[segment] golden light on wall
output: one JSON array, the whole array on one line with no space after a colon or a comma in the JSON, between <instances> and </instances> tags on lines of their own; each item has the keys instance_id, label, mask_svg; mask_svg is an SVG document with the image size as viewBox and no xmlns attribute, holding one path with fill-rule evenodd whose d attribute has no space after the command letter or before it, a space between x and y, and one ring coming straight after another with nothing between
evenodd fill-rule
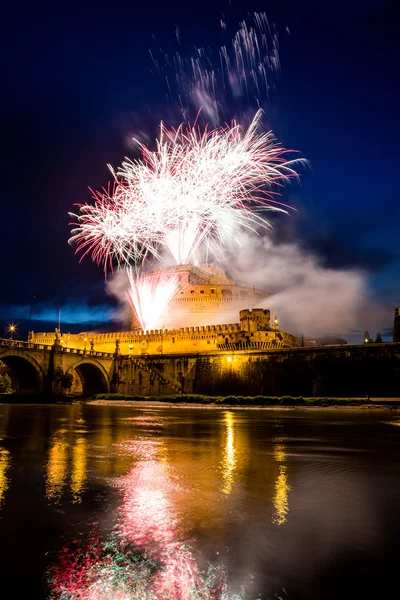
<instances>
[{"instance_id":1,"label":"golden light on wall","mask_svg":"<svg viewBox=\"0 0 400 600\"><path fill-rule=\"evenodd\" d=\"M223 476L223 481L222 492L228 495L231 493L234 480L234 473L236 465L236 461L235 454L236 456L234 429L234 412L226 412L224 416L225 420L225 444L222 464Z\"/></svg>"}]
</instances>

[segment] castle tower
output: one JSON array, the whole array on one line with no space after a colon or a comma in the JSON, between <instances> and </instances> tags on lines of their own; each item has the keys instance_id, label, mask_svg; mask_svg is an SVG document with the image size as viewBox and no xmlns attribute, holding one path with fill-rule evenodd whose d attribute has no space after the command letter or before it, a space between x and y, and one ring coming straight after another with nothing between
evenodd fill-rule
<instances>
[{"instance_id":1,"label":"castle tower","mask_svg":"<svg viewBox=\"0 0 400 600\"><path fill-rule=\"evenodd\" d=\"M395 311L394 323L393 336L393 342L400 342L400 308L396 308Z\"/></svg>"},{"instance_id":2,"label":"castle tower","mask_svg":"<svg viewBox=\"0 0 400 600\"><path fill-rule=\"evenodd\" d=\"M270 311L267 309L259 309L255 308L251 310L246 309L240 311L240 317L241 327L242 331L252 332L261 331L268 331L271 329L270 324Z\"/></svg>"}]
</instances>

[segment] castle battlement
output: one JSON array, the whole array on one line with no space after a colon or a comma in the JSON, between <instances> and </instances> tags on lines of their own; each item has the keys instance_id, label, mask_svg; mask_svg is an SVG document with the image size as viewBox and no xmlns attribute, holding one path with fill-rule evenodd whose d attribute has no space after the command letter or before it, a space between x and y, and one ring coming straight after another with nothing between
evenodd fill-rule
<instances>
[{"instance_id":1,"label":"castle battlement","mask_svg":"<svg viewBox=\"0 0 400 600\"><path fill-rule=\"evenodd\" d=\"M269 326L270 311L265 309L240 310L240 323L195 326L176 329L158 329L147 331L136 329L130 331L102 333L83 332L78 334L61 333L59 337L61 345L65 348L72 348L89 351L114 352L118 340L120 354L130 355L165 354L215 352L216 349L244 349L289 347L293 345L294 337ZM50 345L54 343L56 334L51 332L35 333L31 331L29 339L32 343Z\"/></svg>"}]
</instances>

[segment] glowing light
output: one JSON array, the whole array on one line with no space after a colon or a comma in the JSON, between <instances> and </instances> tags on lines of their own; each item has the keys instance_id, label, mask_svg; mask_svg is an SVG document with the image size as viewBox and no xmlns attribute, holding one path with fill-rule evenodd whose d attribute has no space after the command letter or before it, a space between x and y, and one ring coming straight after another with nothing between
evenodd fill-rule
<instances>
[{"instance_id":1,"label":"glowing light","mask_svg":"<svg viewBox=\"0 0 400 600\"><path fill-rule=\"evenodd\" d=\"M232 357L227 357L227 359L226 359L228 363L231 363L232 361Z\"/></svg>"},{"instance_id":2,"label":"glowing light","mask_svg":"<svg viewBox=\"0 0 400 600\"><path fill-rule=\"evenodd\" d=\"M287 482L287 467L281 463L279 466L279 474L275 483L275 494L273 500L275 511L273 521L278 525L284 524L287 520L287 513L289 512L288 493L291 489ZM274 448L274 457L277 462L282 463L285 461L286 457L284 446L279 444Z\"/></svg>"},{"instance_id":3,"label":"glowing light","mask_svg":"<svg viewBox=\"0 0 400 600\"><path fill-rule=\"evenodd\" d=\"M12 324L11 323L8 327L8 331L10 334L10 339L13 339L13 335L16 331L16 325Z\"/></svg>"},{"instance_id":4,"label":"glowing light","mask_svg":"<svg viewBox=\"0 0 400 600\"><path fill-rule=\"evenodd\" d=\"M225 412L226 441L223 458L223 477L224 481L222 489L223 493L228 495L231 493L234 480L234 472L236 465L234 431L234 416L232 412Z\"/></svg>"}]
</instances>

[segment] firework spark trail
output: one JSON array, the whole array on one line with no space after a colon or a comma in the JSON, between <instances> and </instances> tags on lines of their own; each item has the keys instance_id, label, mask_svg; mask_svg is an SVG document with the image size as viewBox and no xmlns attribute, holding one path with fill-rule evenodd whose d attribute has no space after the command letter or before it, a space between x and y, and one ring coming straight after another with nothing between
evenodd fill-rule
<instances>
[{"instance_id":1,"label":"firework spark trail","mask_svg":"<svg viewBox=\"0 0 400 600\"><path fill-rule=\"evenodd\" d=\"M202 129L198 126L182 125L177 129L168 129L162 124L156 152L141 145L143 161L124 161L117 173L118 179L123 182L124 204L135 203L140 196L144 206L147 200L155 230L153 234L163 235L163 242L180 265L186 263L200 245L222 246L227 234L233 235L239 225L255 228L259 225L269 226L267 222L256 209L284 211L275 198L277 193L271 190L271 186L281 186L291 178L298 177L295 168L302 160L287 160L288 151L281 147L271 132L259 132L262 113L260 109L256 114L249 128L245 131L234 121L229 125L211 130L206 127Z\"/></svg>"},{"instance_id":2,"label":"firework spark trail","mask_svg":"<svg viewBox=\"0 0 400 600\"><path fill-rule=\"evenodd\" d=\"M159 272L154 274L146 275L140 272L140 269L136 274L132 269L128 269L127 272L130 286L126 294L129 302L143 330L147 331L158 328L163 325L160 322L161 317L165 314L168 307L175 296L180 284L180 279L176 274Z\"/></svg>"},{"instance_id":3,"label":"firework spark trail","mask_svg":"<svg viewBox=\"0 0 400 600\"><path fill-rule=\"evenodd\" d=\"M172 56L160 52L160 56L155 51L150 51L150 56L157 71L166 79L170 98L174 104L179 103L185 120L190 120L202 106L206 118L216 125L230 119L232 115L238 116L244 108L241 103L245 98L246 110L251 104L257 108L263 105L280 74L279 41L276 26L270 25L265 13L254 13L239 24L239 28L229 43L222 43L217 52L208 47L198 47L194 49L194 54L186 59L178 51ZM227 27L225 21L221 21L221 30L226 33Z\"/></svg>"},{"instance_id":4,"label":"firework spark trail","mask_svg":"<svg viewBox=\"0 0 400 600\"><path fill-rule=\"evenodd\" d=\"M158 247L161 240L155 234L151 235L152 229L144 218L146 214L139 198L137 202L128 205L125 201L127 196L123 194L123 183L114 185L114 191L106 190L91 192L95 201L94 205L87 204L79 205L79 214L68 213L78 221L71 223L73 227L69 241L72 244L76 244L76 252L82 252L81 259L88 255L98 264L103 264L104 270L113 269L113 263L115 259L119 267L126 264L136 263L148 256L158 258Z\"/></svg>"},{"instance_id":5,"label":"firework spark trail","mask_svg":"<svg viewBox=\"0 0 400 600\"><path fill-rule=\"evenodd\" d=\"M167 247L178 264L185 264L204 243L212 251L221 250L227 235L234 235L239 226L254 228L270 226L259 211L273 210L285 211L276 199L277 192L271 190L273 186L281 186L297 175L295 167L304 161L287 159L287 151L277 141L271 132L259 132L262 113L259 109L246 132L235 122L212 130L183 124L176 129L169 129L162 123L156 150L152 151L142 144L138 144L143 156L141 160L125 160L114 174L115 180L114 193L95 193L95 205L83 205L77 218L79 227L73 229L71 239L84 254L91 253L92 259L109 265L114 254L118 263L133 261L137 263L149 256L159 258L159 246Z\"/></svg>"}]
</instances>

